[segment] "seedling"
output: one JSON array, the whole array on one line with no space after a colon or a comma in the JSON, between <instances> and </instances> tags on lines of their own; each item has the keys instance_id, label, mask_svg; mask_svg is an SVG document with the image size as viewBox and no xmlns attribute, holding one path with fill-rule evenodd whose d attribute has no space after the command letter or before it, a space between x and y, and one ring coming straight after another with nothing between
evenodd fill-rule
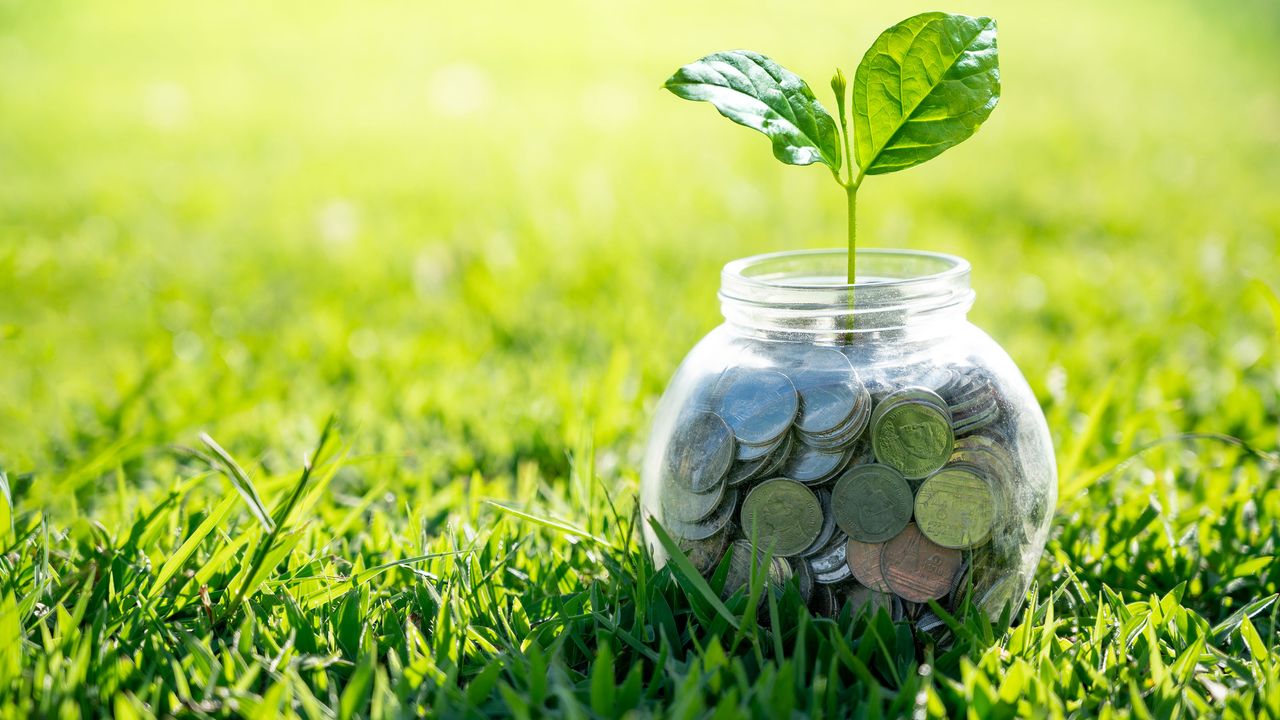
<instances>
[{"instance_id":1,"label":"seedling","mask_svg":"<svg viewBox=\"0 0 1280 720\"><path fill-rule=\"evenodd\" d=\"M742 50L714 53L682 67L664 85L681 99L709 101L724 117L769 136L776 159L791 165L825 164L846 194L848 246L847 283L856 282L856 202L858 190L866 176L894 172L919 165L973 135L998 103L1000 89L995 20L930 11L907 19L885 30L867 50L855 72L852 90L852 133L848 124L847 102L849 90L844 73L837 69L830 83L836 98L838 123L818 101L805 81L762 54Z\"/></svg>"}]
</instances>

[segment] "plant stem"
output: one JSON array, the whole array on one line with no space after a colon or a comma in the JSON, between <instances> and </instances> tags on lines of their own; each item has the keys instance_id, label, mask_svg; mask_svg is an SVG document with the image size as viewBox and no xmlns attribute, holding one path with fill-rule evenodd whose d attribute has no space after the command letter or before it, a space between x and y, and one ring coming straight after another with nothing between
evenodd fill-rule
<instances>
[{"instance_id":1,"label":"plant stem","mask_svg":"<svg viewBox=\"0 0 1280 720\"><path fill-rule=\"evenodd\" d=\"M857 235L856 214L856 200L858 185L850 183L844 186L846 191L847 207L847 241L848 245L847 258L847 283L852 286L856 280L856 239ZM850 304L852 305L852 298Z\"/></svg>"},{"instance_id":2,"label":"plant stem","mask_svg":"<svg viewBox=\"0 0 1280 720\"><path fill-rule=\"evenodd\" d=\"M856 165L848 123L848 114L846 108L846 80L838 68L832 82L832 87L836 94L839 119L840 134L843 141L845 180L841 180L838 173L833 172L838 183L845 189L846 195L848 224L847 229L847 274L846 281L849 286L848 305L850 312L848 318L848 329L852 333L855 321L853 312L855 303L853 286L856 281L856 199L857 191L864 177L864 172L858 170L856 177L854 173Z\"/></svg>"},{"instance_id":3,"label":"plant stem","mask_svg":"<svg viewBox=\"0 0 1280 720\"><path fill-rule=\"evenodd\" d=\"M848 220L848 236L847 284L854 285L856 278L856 193L864 175L860 170L855 178L854 172L856 165L851 146L851 135L848 126L843 86L837 96L841 136L843 141L846 178L843 182L836 178L846 192ZM850 307L854 304L850 293Z\"/></svg>"}]
</instances>

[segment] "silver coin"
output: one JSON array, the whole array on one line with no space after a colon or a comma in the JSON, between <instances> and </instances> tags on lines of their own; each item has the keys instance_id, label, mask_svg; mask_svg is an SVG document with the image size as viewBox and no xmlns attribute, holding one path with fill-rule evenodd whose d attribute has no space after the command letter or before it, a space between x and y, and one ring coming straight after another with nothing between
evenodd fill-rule
<instances>
[{"instance_id":1,"label":"silver coin","mask_svg":"<svg viewBox=\"0 0 1280 720\"><path fill-rule=\"evenodd\" d=\"M959 373L960 377L957 381L945 387L938 389L938 394L943 397L949 403L953 405L960 404L970 399L991 393L993 388L988 374L973 367L966 371Z\"/></svg>"},{"instance_id":2,"label":"silver coin","mask_svg":"<svg viewBox=\"0 0 1280 720\"><path fill-rule=\"evenodd\" d=\"M932 390L945 399L953 395L968 379L967 375L953 367L935 368L912 383Z\"/></svg>"},{"instance_id":3,"label":"silver coin","mask_svg":"<svg viewBox=\"0 0 1280 720\"><path fill-rule=\"evenodd\" d=\"M971 424L979 419L985 422L998 416L1000 407L999 398L990 383L983 383L982 391L972 395L967 395L956 402L951 403L953 422L957 427Z\"/></svg>"},{"instance_id":4,"label":"silver coin","mask_svg":"<svg viewBox=\"0 0 1280 720\"><path fill-rule=\"evenodd\" d=\"M727 474L734 458L735 442L733 432L717 414L703 411L695 414L677 429L668 446L667 452L668 470L681 485L696 493L704 493L713 489Z\"/></svg>"},{"instance_id":5,"label":"silver coin","mask_svg":"<svg viewBox=\"0 0 1280 720\"><path fill-rule=\"evenodd\" d=\"M930 611L924 611L916 621L916 626L917 630L927 633L931 633L935 631L940 631L946 628L945 623L936 615Z\"/></svg>"},{"instance_id":6,"label":"silver coin","mask_svg":"<svg viewBox=\"0 0 1280 720\"><path fill-rule=\"evenodd\" d=\"M749 586L753 562L757 559L756 554L748 541L744 540L735 540L728 549L729 559L729 564L721 593L722 598L728 598L735 592Z\"/></svg>"},{"instance_id":7,"label":"silver coin","mask_svg":"<svg viewBox=\"0 0 1280 720\"><path fill-rule=\"evenodd\" d=\"M907 478L917 480L941 468L947 461L954 447L954 433L949 412L945 407L914 399L892 401L888 400L878 406L871 429L871 436L877 460L898 470Z\"/></svg>"},{"instance_id":8,"label":"silver coin","mask_svg":"<svg viewBox=\"0 0 1280 720\"><path fill-rule=\"evenodd\" d=\"M955 586L947 597L947 601L949 605L954 606L958 604L964 595L971 590L974 576L973 553L966 553L961 568L956 575L958 579Z\"/></svg>"},{"instance_id":9,"label":"silver coin","mask_svg":"<svg viewBox=\"0 0 1280 720\"><path fill-rule=\"evenodd\" d=\"M824 451L810 447L802 443L798 443L789 456L781 471L782 476L804 483L821 483L837 474L849 457L849 453L841 451Z\"/></svg>"},{"instance_id":10,"label":"silver coin","mask_svg":"<svg viewBox=\"0 0 1280 720\"><path fill-rule=\"evenodd\" d=\"M831 506L831 492L824 488L818 488L817 493L823 513L823 523L818 536L811 545L799 554L800 557L809 557L826 547L831 540L837 528Z\"/></svg>"},{"instance_id":11,"label":"silver coin","mask_svg":"<svg viewBox=\"0 0 1280 720\"><path fill-rule=\"evenodd\" d=\"M848 378L855 375L853 366L847 357L836 348L808 345L802 345L800 350L790 360L788 371L798 389L802 386L812 386L825 383L829 378Z\"/></svg>"},{"instance_id":12,"label":"silver coin","mask_svg":"<svg viewBox=\"0 0 1280 720\"><path fill-rule=\"evenodd\" d=\"M993 583L977 601L978 606L999 612L1013 599L1016 582L1014 576L1005 575Z\"/></svg>"},{"instance_id":13,"label":"silver coin","mask_svg":"<svg viewBox=\"0 0 1280 720\"><path fill-rule=\"evenodd\" d=\"M763 471L766 465L771 462L771 457L765 457L757 460L746 463L735 463L725 481L728 486L736 487L763 476Z\"/></svg>"},{"instance_id":14,"label":"silver coin","mask_svg":"<svg viewBox=\"0 0 1280 720\"><path fill-rule=\"evenodd\" d=\"M770 444L762 445L752 445L738 444L734 459L740 462L749 462L763 458L768 456L778 448L781 443L785 441L786 435L780 437Z\"/></svg>"},{"instance_id":15,"label":"silver coin","mask_svg":"<svg viewBox=\"0 0 1280 720\"><path fill-rule=\"evenodd\" d=\"M809 564L806 560L800 559L789 565L792 575L797 580L797 588L802 599L808 604L813 594L814 582L812 570Z\"/></svg>"},{"instance_id":16,"label":"silver coin","mask_svg":"<svg viewBox=\"0 0 1280 720\"><path fill-rule=\"evenodd\" d=\"M863 383L875 402L878 402L892 391L893 384L883 377L871 376L863 375L861 379Z\"/></svg>"},{"instance_id":17,"label":"silver coin","mask_svg":"<svg viewBox=\"0 0 1280 720\"><path fill-rule=\"evenodd\" d=\"M835 349L810 346L792 360L793 364L786 371L800 396L800 411L795 424L802 432L811 433L830 432L842 424L853 411L858 398L865 390L847 357Z\"/></svg>"},{"instance_id":18,"label":"silver coin","mask_svg":"<svg viewBox=\"0 0 1280 720\"><path fill-rule=\"evenodd\" d=\"M729 543L730 530L727 525L703 540L678 536L677 541L679 546L697 570L704 576L710 575L718 565Z\"/></svg>"},{"instance_id":19,"label":"silver coin","mask_svg":"<svg viewBox=\"0 0 1280 720\"><path fill-rule=\"evenodd\" d=\"M944 384L933 388L937 394L950 404L955 404L974 388L974 381L972 377L963 373L957 371L950 381Z\"/></svg>"},{"instance_id":20,"label":"silver coin","mask_svg":"<svg viewBox=\"0 0 1280 720\"><path fill-rule=\"evenodd\" d=\"M913 496L911 488L899 472L887 465L873 464L852 467L843 473L832 490L832 506L837 524L844 533L863 543L883 543L894 537L905 528L912 516Z\"/></svg>"},{"instance_id":21,"label":"silver coin","mask_svg":"<svg viewBox=\"0 0 1280 720\"><path fill-rule=\"evenodd\" d=\"M695 521L684 521L669 513L663 518L662 523L675 537L691 540L700 540L707 539L728 525L735 512L738 496L738 490L731 488L722 492L722 497L718 505L706 516ZM665 500L663 504L664 510L666 506Z\"/></svg>"},{"instance_id":22,"label":"silver coin","mask_svg":"<svg viewBox=\"0 0 1280 720\"><path fill-rule=\"evenodd\" d=\"M750 445L768 445L777 439L790 427L796 416L799 408L799 399L789 378L780 372L764 370L741 370L730 374L721 394L718 413L732 429L738 441Z\"/></svg>"},{"instance_id":23,"label":"silver coin","mask_svg":"<svg viewBox=\"0 0 1280 720\"><path fill-rule=\"evenodd\" d=\"M896 615L895 620L909 620L913 621L919 618L926 612L927 604L911 602L904 599L899 596L892 596L895 602L896 609L895 612Z\"/></svg>"},{"instance_id":24,"label":"silver coin","mask_svg":"<svg viewBox=\"0 0 1280 720\"><path fill-rule=\"evenodd\" d=\"M998 399L996 394L989 384L984 383L980 391L968 394L949 404L954 419L958 421L963 418L985 412L998 404Z\"/></svg>"},{"instance_id":25,"label":"silver coin","mask_svg":"<svg viewBox=\"0 0 1280 720\"><path fill-rule=\"evenodd\" d=\"M815 449L827 451L842 451L848 449L861 438L867 426L866 419L870 413L866 413L856 417L856 421L844 427L839 435L824 437L802 436L803 443Z\"/></svg>"},{"instance_id":26,"label":"silver coin","mask_svg":"<svg viewBox=\"0 0 1280 720\"><path fill-rule=\"evenodd\" d=\"M783 478L773 478L753 487L744 501L741 511L741 523L744 535L781 558L793 556L808 548L819 534L824 520L820 501L814 492L802 484Z\"/></svg>"},{"instance_id":27,"label":"silver coin","mask_svg":"<svg viewBox=\"0 0 1280 720\"><path fill-rule=\"evenodd\" d=\"M999 406L994 404L983 412L961 420L953 421L953 432L956 437L960 437L980 431L987 427L999 418Z\"/></svg>"},{"instance_id":28,"label":"silver coin","mask_svg":"<svg viewBox=\"0 0 1280 720\"><path fill-rule=\"evenodd\" d=\"M859 394L853 413L839 426L828 433L801 433L802 440L807 444L817 449L829 450L844 449L859 439L868 426L871 414L872 401L868 393Z\"/></svg>"},{"instance_id":29,"label":"silver coin","mask_svg":"<svg viewBox=\"0 0 1280 720\"><path fill-rule=\"evenodd\" d=\"M957 410L953 411L953 428L957 436L973 434L988 428L1001 418L1000 402L993 396L988 398L980 404L969 405Z\"/></svg>"},{"instance_id":30,"label":"silver coin","mask_svg":"<svg viewBox=\"0 0 1280 720\"><path fill-rule=\"evenodd\" d=\"M791 566L787 559L775 556L771 561L770 574L769 578L773 587L783 587L793 576L793 571Z\"/></svg>"},{"instance_id":31,"label":"silver coin","mask_svg":"<svg viewBox=\"0 0 1280 720\"><path fill-rule=\"evenodd\" d=\"M784 466L787 460L790 456L796 444L793 433L787 433L784 437L782 442L774 452L768 458L769 462L761 469L761 475L766 477L779 474L780 469Z\"/></svg>"},{"instance_id":32,"label":"silver coin","mask_svg":"<svg viewBox=\"0 0 1280 720\"><path fill-rule=\"evenodd\" d=\"M725 483L716 484L710 491L703 493L692 492L679 485L680 481L673 478L665 486L665 491L662 496L662 502L666 518L673 518L684 523L695 523L711 515L720 504L725 492Z\"/></svg>"},{"instance_id":33,"label":"silver coin","mask_svg":"<svg viewBox=\"0 0 1280 720\"><path fill-rule=\"evenodd\" d=\"M815 584L811 594L809 605L811 611L815 614L828 617L832 617L836 615L838 611L838 606L830 585Z\"/></svg>"},{"instance_id":34,"label":"silver coin","mask_svg":"<svg viewBox=\"0 0 1280 720\"><path fill-rule=\"evenodd\" d=\"M806 433L820 433L829 432L841 426L854 412L857 403L858 391L852 383L845 381L840 381L798 390L801 399L800 412L796 421L797 428Z\"/></svg>"},{"instance_id":35,"label":"silver coin","mask_svg":"<svg viewBox=\"0 0 1280 720\"><path fill-rule=\"evenodd\" d=\"M834 584L848 579L853 576L847 562L847 538L842 534L838 534L826 548L808 559L814 575L815 582L822 584Z\"/></svg>"},{"instance_id":36,"label":"silver coin","mask_svg":"<svg viewBox=\"0 0 1280 720\"><path fill-rule=\"evenodd\" d=\"M998 398L992 390L980 395L966 399L962 402L950 404L954 420L985 412L998 404Z\"/></svg>"},{"instance_id":37,"label":"silver coin","mask_svg":"<svg viewBox=\"0 0 1280 720\"><path fill-rule=\"evenodd\" d=\"M859 465L870 464L875 463L874 449L869 436L864 436L857 442L852 445L848 450L851 456L845 467L851 467Z\"/></svg>"}]
</instances>

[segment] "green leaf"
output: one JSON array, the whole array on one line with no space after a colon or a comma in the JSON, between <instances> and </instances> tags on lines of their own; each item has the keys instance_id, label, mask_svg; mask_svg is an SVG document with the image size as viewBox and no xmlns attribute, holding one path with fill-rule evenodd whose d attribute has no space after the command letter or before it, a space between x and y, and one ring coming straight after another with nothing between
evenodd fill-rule
<instances>
[{"instance_id":1,"label":"green leaf","mask_svg":"<svg viewBox=\"0 0 1280 720\"><path fill-rule=\"evenodd\" d=\"M819 161L837 172L841 166L841 151L835 121L817 100L805 81L765 56L749 51L730 51L711 54L681 68L665 82L664 87L683 99L710 102L725 117L741 125L760 131L771 139L775 157L785 163L796 165L808 165Z\"/></svg>"},{"instance_id":2,"label":"green leaf","mask_svg":"<svg viewBox=\"0 0 1280 720\"><path fill-rule=\"evenodd\" d=\"M921 164L971 136L990 114L998 101L1000 90L995 20L933 12L912 17L884 31L866 52L855 74L853 90L853 115L857 160L862 174L872 175L897 171Z\"/></svg>"}]
</instances>

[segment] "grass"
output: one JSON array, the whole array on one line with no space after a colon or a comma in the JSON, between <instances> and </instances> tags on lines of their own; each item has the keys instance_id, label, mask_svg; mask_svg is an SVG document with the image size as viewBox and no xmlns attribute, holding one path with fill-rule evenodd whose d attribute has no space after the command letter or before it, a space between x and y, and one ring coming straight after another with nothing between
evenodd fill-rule
<instances>
[{"instance_id":1,"label":"grass","mask_svg":"<svg viewBox=\"0 0 1280 720\"><path fill-rule=\"evenodd\" d=\"M636 544L635 480L650 410L682 354L718 320L715 292L722 263L755 251L841 245L841 207L819 170L776 167L763 140L656 90L671 69L710 50L740 46L762 49L809 78L825 78L886 25L932 4L792 5L754 16L737 6L413 3L191 6L132 0L101 7L0 0L0 618L0 716L533 716L1280 717L1280 482L1280 179L1275 11L1268 3L1076 2L1068 12L1007 1L947 8L998 17L1005 91L1000 107L977 137L926 166L863 189L862 244L941 249L970 258L979 299L970 317L1006 345L1043 403L1060 458L1060 504L1033 595L1010 629L968 613L952 619L953 645L932 645L882 617L811 618L788 592L759 610L751 597L717 603L715 589L679 568L656 570Z\"/></svg>"}]
</instances>

